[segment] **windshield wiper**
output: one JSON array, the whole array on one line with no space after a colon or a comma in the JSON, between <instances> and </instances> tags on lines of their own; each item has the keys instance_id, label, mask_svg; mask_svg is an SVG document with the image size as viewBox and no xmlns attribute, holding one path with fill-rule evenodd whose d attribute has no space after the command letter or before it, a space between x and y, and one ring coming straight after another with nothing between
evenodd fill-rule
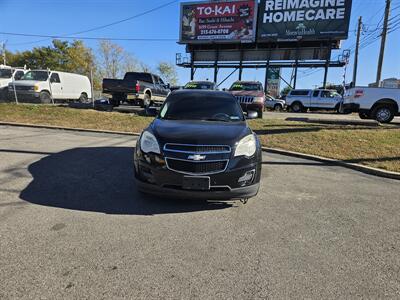
<instances>
[{"instance_id":1,"label":"windshield wiper","mask_svg":"<svg viewBox=\"0 0 400 300\"><path fill-rule=\"evenodd\" d=\"M230 122L230 120L219 118L204 118L200 120L205 121L217 121L226 122Z\"/></svg>"}]
</instances>

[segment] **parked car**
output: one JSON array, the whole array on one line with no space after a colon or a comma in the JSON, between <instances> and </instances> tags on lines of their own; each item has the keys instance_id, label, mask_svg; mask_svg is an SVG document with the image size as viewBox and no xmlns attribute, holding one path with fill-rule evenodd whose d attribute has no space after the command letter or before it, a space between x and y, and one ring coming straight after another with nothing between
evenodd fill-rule
<instances>
[{"instance_id":1,"label":"parked car","mask_svg":"<svg viewBox=\"0 0 400 300\"><path fill-rule=\"evenodd\" d=\"M170 94L161 108L158 116L142 133L137 143L134 155L134 161L135 175L138 189L142 192L156 195L192 199L196 198L213 200L246 199L255 196L258 192L261 173L261 146L259 140L247 124L242 111L236 99L228 93L217 91L181 90ZM254 112L248 117L257 117Z\"/></svg>"},{"instance_id":2,"label":"parked car","mask_svg":"<svg viewBox=\"0 0 400 300\"><path fill-rule=\"evenodd\" d=\"M233 94L239 102L244 112L248 112L253 111L257 112L258 118L262 118L264 109L265 95L264 91L263 86L260 82L256 81L235 81L229 89L229 92Z\"/></svg>"},{"instance_id":3,"label":"parked car","mask_svg":"<svg viewBox=\"0 0 400 300\"><path fill-rule=\"evenodd\" d=\"M358 87L347 90L344 97L343 108L344 112L358 112L361 119L374 119L381 123L390 123L394 117L400 115L400 89L394 88L380 88Z\"/></svg>"},{"instance_id":4,"label":"parked car","mask_svg":"<svg viewBox=\"0 0 400 300\"><path fill-rule=\"evenodd\" d=\"M156 105L160 105L163 103L170 92L169 84L165 84L163 80L158 76L150 73L140 72L127 72L123 79L103 79L103 94L111 98L111 102L114 106L118 106L123 102L130 102L133 104L146 108Z\"/></svg>"},{"instance_id":5,"label":"parked car","mask_svg":"<svg viewBox=\"0 0 400 300\"><path fill-rule=\"evenodd\" d=\"M286 105L294 112L306 112L308 109L313 110L335 110L339 112L340 106L343 100L343 97L335 91L331 90L321 89L312 90L308 89L294 89L289 92L286 97Z\"/></svg>"},{"instance_id":6,"label":"parked car","mask_svg":"<svg viewBox=\"0 0 400 300\"><path fill-rule=\"evenodd\" d=\"M8 85L14 81L12 80L16 81L20 80L27 71L26 69L22 68L14 68L9 66L1 65L0 66L0 100L5 100L8 96Z\"/></svg>"},{"instance_id":7,"label":"parked car","mask_svg":"<svg viewBox=\"0 0 400 300\"><path fill-rule=\"evenodd\" d=\"M286 105L286 104L285 100L273 98L272 96L268 95L266 95L266 98L264 103L266 109L269 109L277 111L282 111L285 109Z\"/></svg>"},{"instance_id":8,"label":"parked car","mask_svg":"<svg viewBox=\"0 0 400 300\"><path fill-rule=\"evenodd\" d=\"M86 102L92 98L91 85L87 76L71 73L57 71L41 70L33 70L27 72L21 79L21 80L8 85L10 97L14 97L14 84L17 94L19 100L31 100L38 101L41 103L51 103L53 97L53 100L77 100L81 102Z\"/></svg>"},{"instance_id":9,"label":"parked car","mask_svg":"<svg viewBox=\"0 0 400 300\"><path fill-rule=\"evenodd\" d=\"M216 84L214 82L206 81L189 81L184 87L184 89L191 89L208 90L217 90Z\"/></svg>"}]
</instances>

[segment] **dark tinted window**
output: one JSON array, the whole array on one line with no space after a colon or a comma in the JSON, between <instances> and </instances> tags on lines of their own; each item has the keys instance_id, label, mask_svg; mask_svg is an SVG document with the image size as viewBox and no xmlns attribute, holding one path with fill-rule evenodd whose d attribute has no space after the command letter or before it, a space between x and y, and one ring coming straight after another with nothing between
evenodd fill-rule
<instances>
[{"instance_id":1,"label":"dark tinted window","mask_svg":"<svg viewBox=\"0 0 400 300\"><path fill-rule=\"evenodd\" d=\"M12 74L12 70L10 69L0 69L0 78L11 78Z\"/></svg>"},{"instance_id":2,"label":"dark tinted window","mask_svg":"<svg viewBox=\"0 0 400 300\"><path fill-rule=\"evenodd\" d=\"M313 97L318 97L319 95L319 91L317 90L313 92Z\"/></svg>"},{"instance_id":3,"label":"dark tinted window","mask_svg":"<svg viewBox=\"0 0 400 300\"><path fill-rule=\"evenodd\" d=\"M213 95L189 93L187 94L171 94L166 101L160 111L159 118L163 119L182 120L192 120L215 121L235 122L244 120L243 114L240 106L235 98L230 95Z\"/></svg>"},{"instance_id":4,"label":"dark tinted window","mask_svg":"<svg viewBox=\"0 0 400 300\"><path fill-rule=\"evenodd\" d=\"M195 89L208 90L212 90L214 89L214 85L213 83L203 82L190 82L185 85L184 89Z\"/></svg>"},{"instance_id":5,"label":"dark tinted window","mask_svg":"<svg viewBox=\"0 0 400 300\"><path fill-rule=\"evenodd\" d=\"M58 73L53 73L51 76L51 82L56 83L60 83L60 79Z\"/></svg>"},{"instance_id":6,"label":"dark tinted window","mask_svg":"<svg viewBox=\"0 0 400 300\"><path fill-rule=\"evenodd\" d=\"M20 79L24 76L24 72L22 71L17 71L14 75L14 79L17 80L22 80Z\"/></svg>"},{"instance_id":7,"label":"dark tinted window","mask_svg":"<svg viewBox=\"0 0 400 300\"><path fill-rule=\"evenodd\" d=\"M292 90L290 93L290 95L295 96L307 96L309 95L309 91L307 90Z\"/></svg>"},{"instance_id":8,"label":"dark tinted window","mask_svg":"<svg viewBox=\"0 0 400 300\"><path fill-rule=\"evenodd\" d=\"M259 83L251 83L239 82L235 82L230 88L229 90L232 91L262 91L263 89L261 84Z\"/></svg>"},{"instance_id":9,"label":"dark tinted window","mask_svg":"<svg viewBox=\"0 0 400 300\"><path fill-rule=\"evenodd\" d=\"M148 73L141 73L133 72L129 72L125 74L124 80L129 81L142 81L146 82L153 83L152 75Z\"/></svg>"}]
</instances>

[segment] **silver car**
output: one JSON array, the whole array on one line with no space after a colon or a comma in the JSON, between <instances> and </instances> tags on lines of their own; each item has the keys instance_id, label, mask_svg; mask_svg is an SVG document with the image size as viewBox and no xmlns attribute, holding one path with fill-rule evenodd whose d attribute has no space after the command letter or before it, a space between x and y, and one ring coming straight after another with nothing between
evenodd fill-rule
<instances>
[{"instance_id":1,"label":"silver car","mask_svg":"<svg viewBox=\"0 0 400 300\"><path fill-rule=\"evenodd\" d=\"M282 111L285 109L286 105L285 100L280 99L276 99L271 96L267 95L265 100L264 103L265 108L268 109L278 111Z\"/></svg>"}]
</instances>

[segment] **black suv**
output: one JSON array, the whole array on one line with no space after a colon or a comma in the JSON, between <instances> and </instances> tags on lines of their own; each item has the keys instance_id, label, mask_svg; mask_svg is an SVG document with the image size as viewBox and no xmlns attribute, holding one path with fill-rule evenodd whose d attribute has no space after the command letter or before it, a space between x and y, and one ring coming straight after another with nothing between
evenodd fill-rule
<instances>
[{"instance_id":1,"label":"black suv","mask_svg":"<svg viewBox=\"0 0 400 300\"><path fill-rule=\"evenodd\" d=\"M215 91L181 90L170 94L160 110L159 115L142 133L137 143L134 163L136 180L139 191L164 196L193 199L225 200L234 199L247 199L258 194L261 171L261 146L257 137L248 126L238 101L229 93Z\"/></svg>"}]
</instances>

